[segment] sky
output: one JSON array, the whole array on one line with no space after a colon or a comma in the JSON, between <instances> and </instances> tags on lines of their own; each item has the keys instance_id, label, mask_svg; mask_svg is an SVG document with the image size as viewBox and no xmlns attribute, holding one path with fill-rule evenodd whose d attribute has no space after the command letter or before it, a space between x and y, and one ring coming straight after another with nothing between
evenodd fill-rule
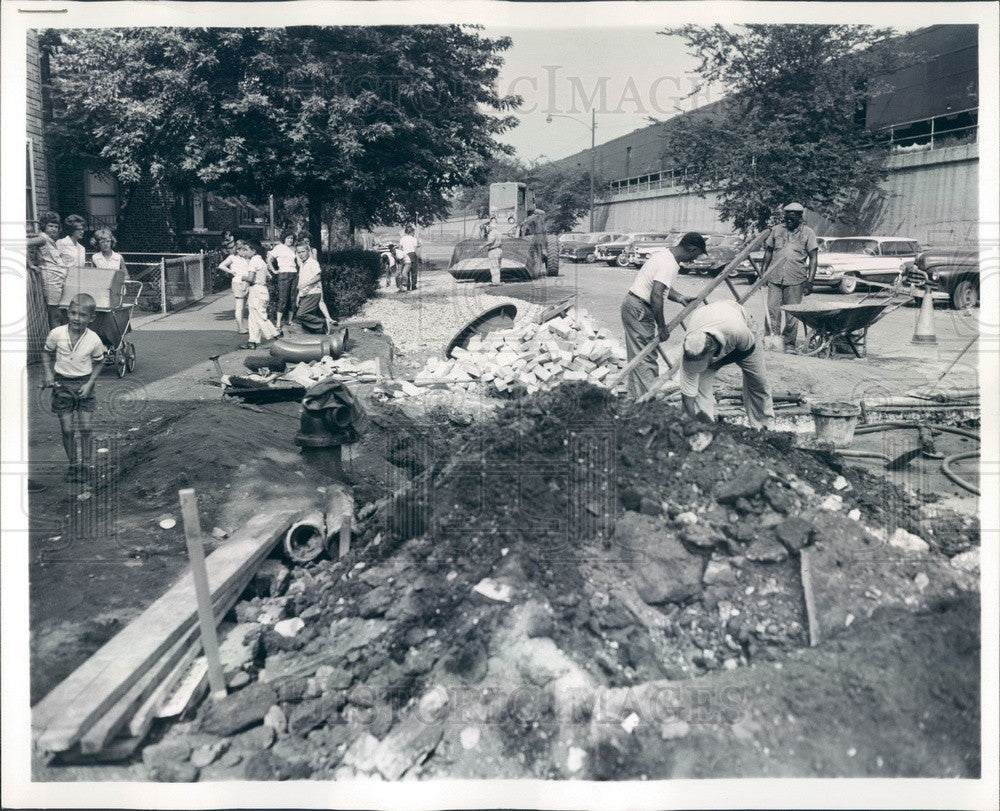
<instances>
[{"instance_id":1,"label":"sky","mask_svg":"<svg viewBox=\"0 0 1000 811\"><path fill-rule=\"evenodd\" d=\"M596 139L599 144L649 124L651 118L661 120L716 99L710 92L686 99L697 85L696 60L687 54L681 39L657 34L657 28L503 28L487 27L485 34L510 36L514 42L507 52L499 83L500 92L519 93L525 101L517 114L520 124L499 139L515 147L519 156L527 160L556 160L590 147L591 108L596 106Z\"/></svg>"}]
</instances>

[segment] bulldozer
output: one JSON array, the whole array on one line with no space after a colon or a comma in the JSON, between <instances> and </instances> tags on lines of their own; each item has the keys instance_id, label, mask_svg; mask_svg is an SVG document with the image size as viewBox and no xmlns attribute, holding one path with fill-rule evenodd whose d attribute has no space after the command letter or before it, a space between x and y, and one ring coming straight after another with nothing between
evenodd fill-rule
<instances>
[{"instance_id":1,"label":"bulldozer","mask_svg":"<svg viewBox=\"0 0 1000 811\"><path fill-rule=\"evenodd\" d=\"M491 183L489 193L489 212L503 233L502 252L501 281L523 281L558 275L559 267L557 236L547 234L545 212L535 207L534 196L526 184L519 182ZM456 280L489 281L489 268L485 238L464 239L455 245L448 270Z\"/></svg>"}]
</instances>

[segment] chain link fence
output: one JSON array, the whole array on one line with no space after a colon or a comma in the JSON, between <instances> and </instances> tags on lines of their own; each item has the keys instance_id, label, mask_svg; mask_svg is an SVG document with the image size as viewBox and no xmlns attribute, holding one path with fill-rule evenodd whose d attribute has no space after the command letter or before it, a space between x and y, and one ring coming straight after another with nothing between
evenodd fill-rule
<instances>
[{"instance_id":1,"label":"chain link fence","mask_svg":"<svg viewBox=\"0 0 1000 811\"><path fill-rule=\"evenodd\" d=\"M225 254L219 251L202 253L182 254L123 253L130 277L143 283L143 287L138 306L144 311L165 313L182 309L201 300L206 296L224 289L228 282L228 277L216 268Z\"/></svg>"}]
</instances>

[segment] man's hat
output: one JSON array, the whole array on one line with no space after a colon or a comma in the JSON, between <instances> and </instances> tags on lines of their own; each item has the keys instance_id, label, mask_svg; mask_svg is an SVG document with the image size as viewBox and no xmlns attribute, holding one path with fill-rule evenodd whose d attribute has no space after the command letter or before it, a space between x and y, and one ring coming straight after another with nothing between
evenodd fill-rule
<instances>
[{"instance_id":1,"label":"man's hat","mask_svg":"<svg viewBox=\"0 0 1000 811\"><path fill-rule=\"evenodd\" d=\"M683 348L684 356L690 359L699 358L705 351L707 343L707 333L702 330L697 330L689 333L685 336L683 343Z\"/></svg>"},{"instance_id":2,"label":"man's hat","mask_svg":"<svg viewBox=\"0 0 1000 811\"><path fill-rule=\"evenodd\" d=\"M783 211L788 212L795 212L804 213L805 209L802 205L796 202L794 202L784 206Z\"/></svg>"},{"instance_id":3,"label":"man's hat","mask_svg":"<svg viewBox=\"0 0 1000 811\"><path fill-rule=\"evenodd\" d=\"M708 254L706 244L703 236L697 232L688 232L683 235L678 244L687 248L688 246L697 248L701 254Z\"/></svg>"}]
</instances>

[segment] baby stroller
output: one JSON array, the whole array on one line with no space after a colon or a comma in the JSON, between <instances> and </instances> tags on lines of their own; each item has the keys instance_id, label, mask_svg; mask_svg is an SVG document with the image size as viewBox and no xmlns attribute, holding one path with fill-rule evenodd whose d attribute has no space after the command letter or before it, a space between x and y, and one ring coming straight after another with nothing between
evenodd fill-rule
<instances>
[{"instance_id":1,"label":"baby stroller","mask_svg":"<svg viewBox=\"0 0 1000 811\"><path fill-rule=\"evenodd\" d=\"M59 306L66 310L75 295L86 292L95 299L97 306L94 320L89 327L100 337L105 348L104 365L113 366L118 377L123 378L127 372L134 372L136 357L135 345L125 339L131 328L130 324L132 313L142 289L142 282L126 280L123 271L84 267L71 272L66 280Z\"/></svg>"}]
</instances>

